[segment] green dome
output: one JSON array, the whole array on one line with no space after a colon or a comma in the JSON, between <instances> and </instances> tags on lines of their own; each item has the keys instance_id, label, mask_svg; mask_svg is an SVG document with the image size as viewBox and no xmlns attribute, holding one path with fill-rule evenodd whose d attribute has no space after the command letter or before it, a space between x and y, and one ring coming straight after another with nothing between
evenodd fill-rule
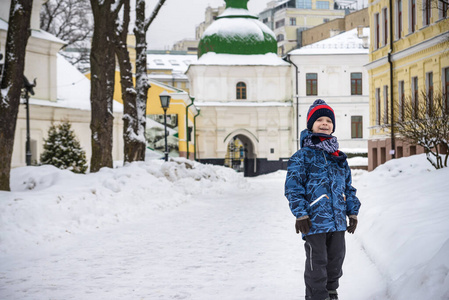
<instances>
[{"instance_id":1,"label":"green dome","mask_svg":"<svg viewBox=\"0 0 449 300\"><path fill-rule=\"evenodd\" d=\"M266 25L259 21L257 17L251 14L247 9L247 4L248 0L226 0L226 9L205 31L199 43L198 50L198 58L208 52L213 52L223 54L232 54L251 55L271 53L277 53L277 42L274 34Z\"/></svg>"}]
</instances>

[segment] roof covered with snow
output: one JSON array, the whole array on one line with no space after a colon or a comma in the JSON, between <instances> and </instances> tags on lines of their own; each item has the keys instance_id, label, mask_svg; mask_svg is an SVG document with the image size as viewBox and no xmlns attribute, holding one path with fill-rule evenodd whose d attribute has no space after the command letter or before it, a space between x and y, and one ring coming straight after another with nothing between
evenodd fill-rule
<instances>
[{"instance_id":1,"label":"roof covered with snow","mask_svg":"<svg viewBox=\"0 0 449 300\"><path fill-rule=\"evenodd\" d=\"M48 106L65 108L87 110L91 110L90 99L90 80L59 54L57 56L57 101L42 100L31 98L29 103L36 105ZM113 112L123 112L123 105L117 101L113 101Z\"/></svg>"},{"instance_id":2,"label":"roof covered with snow","mask_svg":"<svg viewBox=\"0 0 449 300\"><path fill-rule=\"evenodd\" d=\"M66 42L51 34L43 30L39 30L33 29L31 32L31 36L35 38L44 40L51 41L57 43L66 44ZM1 19L0 20L0 30L8 31L8 24L5 20Z\"/></svg>"},{"instance_id":3,"label":"roof covered with snow","mask_svg":"<svg viewBox=\"0 0 449 300\"><path fill-rule=\"evenodd\" d=\"M147 67L150 71L153 70L171 70L175 73L179 73L183 74L187 69L189 65L197 61L197 55L190 55L184 54L186 55L166 54L147 54Z\"/></svg>"},{"instance_id":4,"label":"roof covered with snow","mask_svg":"<svg viewBox=\"0 0 449 300\"><path fill-rule=\"evenodd\" d=\"M330 38L311 44L289 52L290 55L312 55L335 54L369 54L369 38L370 34L369 27L367 27L362 29L362 33L360 36L358 33L358 29L356 28L339 34Z\"/></svg>"},{"instance_id":5,"label":"roof covered with snow","mask_svg":"<svg viewBox=\"0 0 449 300\"><path fill-rule=\"evenodd\" d=\"M277 42L273 31L260 21L246 9L246 4L245 0L227 1L227 8L204 32L198 46L198 57L211 52L225 54L237 54L248 55L272 53L277 53Z\"/></svg>"}]
</instances>

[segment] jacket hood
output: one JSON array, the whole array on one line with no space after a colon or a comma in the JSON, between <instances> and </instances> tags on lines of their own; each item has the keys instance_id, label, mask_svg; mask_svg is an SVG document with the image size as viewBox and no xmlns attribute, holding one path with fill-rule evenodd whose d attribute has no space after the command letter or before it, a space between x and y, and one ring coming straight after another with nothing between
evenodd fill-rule
<instances>
[{"instance_id":1,"label":"jacket hood","mask_svg":"<svg viewBox=\"0 0 449 300\"><path fill-rule=\"evenodd\" d=\"M312 133L313 132L307 129L305 129L301 132L300 137L300 146L302 149L304 141L306 137L310 136Z\"/></svg>"}]
</instances>

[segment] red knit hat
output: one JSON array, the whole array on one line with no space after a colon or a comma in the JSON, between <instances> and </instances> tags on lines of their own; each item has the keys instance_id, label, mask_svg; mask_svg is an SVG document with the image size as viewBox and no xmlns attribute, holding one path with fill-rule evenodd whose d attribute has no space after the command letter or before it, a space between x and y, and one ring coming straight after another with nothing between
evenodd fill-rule
<instances>
[{"instance_id":1,"label":"red knit hat","mask_svg":"<svg viewBox=\"0 0 449 300\"><path fill-rule=\"evenodd\" d=\"M314 102L310 107L307 114L307 128L308 130L312 130L313 125L315 121L319 118L323 116L329 117L332 121L333 125L333 129L332 134L335 130L336 125L335 122L335 115L333 109L329 106L328 106L324 100L318 99L314 101Z\"/></svg>"}]
</instances>

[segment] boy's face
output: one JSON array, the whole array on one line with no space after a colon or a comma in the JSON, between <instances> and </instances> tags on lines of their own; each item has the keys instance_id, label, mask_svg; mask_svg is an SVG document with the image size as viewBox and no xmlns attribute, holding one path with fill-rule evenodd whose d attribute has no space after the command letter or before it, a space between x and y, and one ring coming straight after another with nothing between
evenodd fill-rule
<instances>
[{"instance_id":1,"label":"boy's face","mask_svg":"<svg viewBox=\"0 0 449 300\"><path fill-rule=\"evenodd\" d=\"M315 133L322 133L324 134L331 135L334 127L332 121L329 117L325 116L322 116L315 121L312 127L312 132Z\"/></svg>"}]
</instances>

